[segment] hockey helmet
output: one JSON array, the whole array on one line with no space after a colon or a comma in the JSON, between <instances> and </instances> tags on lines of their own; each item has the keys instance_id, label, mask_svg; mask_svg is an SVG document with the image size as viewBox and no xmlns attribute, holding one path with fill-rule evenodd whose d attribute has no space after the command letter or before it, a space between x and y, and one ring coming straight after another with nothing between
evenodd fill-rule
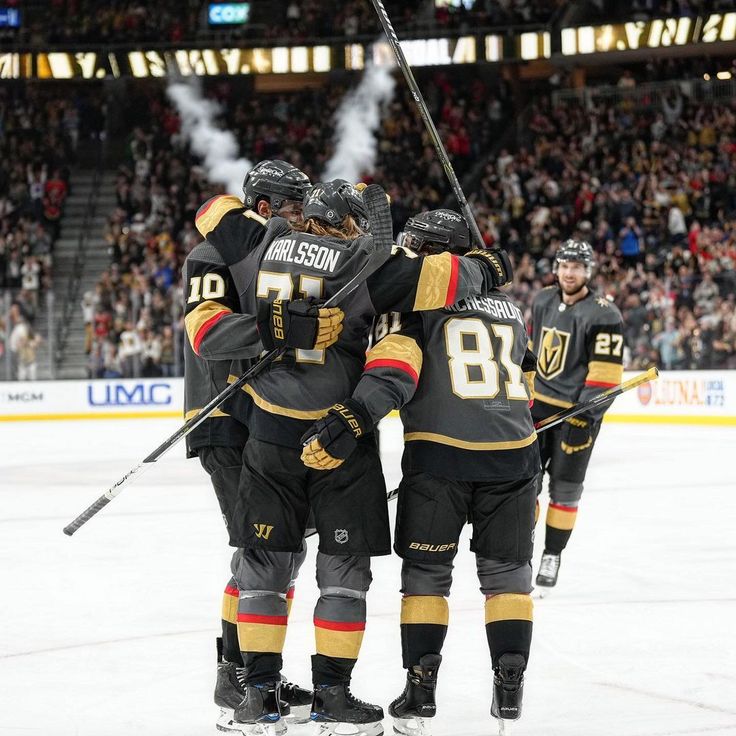
<instances>
[{"instance_id":1,"label":"hockey helmet","mask_svg":"<svg viewBox=\"0 0 736 736\"><path fill-rule=\"evenodd\" d=\"M439 209L421 213L408 219L398 239L398 244L416 251L421 251L426 254L439 253L447 251L457 254L466 253L470 248L470 234L467 222L463 216L451 209Z\"/></svg>"},{"instance_id":2,"label":"hockey helmet","mask_svg":"<svg viewBox=\"0 0 736 736\"><path fill-rule=\"evenodd\" d=\"M259 200L263 198L268 200L274 212L278 211L289 200L298 202L302 201L311 184L306 174L292 165L282 160L265 160L260 162L250 170L246 176L243 184L244 202L247 208L255 209Z\"/></svg>"},{"instance_id":3,"label":"hockey helmet","mask_svg":"<svg viewBox=\"0 0 736 736\"><path fill-rule=\"evenodd\" d=\"M324 222L334 227L339 227L346 216L351 215L359 226L367 222L367 214L360 191L352 184L343 179L336 179L331 181L317 183L308 192L304 199L303 216L305 221L311 218Z\"/></svg>"},{"instance_id":4,"label":"hockey helmet","mask_svg":"<svg viewBox=\"0 0 736 736\"><path fill-rule=\"evenodd\" d=\"M593 266L595 265L594 253L591 245L587 242L582 240L568 239L559 247L555 256L553 270L556 275L560 263L564 261L578 262L585 265L587 278L591 278Z\"/></svg>"}]
</instances>

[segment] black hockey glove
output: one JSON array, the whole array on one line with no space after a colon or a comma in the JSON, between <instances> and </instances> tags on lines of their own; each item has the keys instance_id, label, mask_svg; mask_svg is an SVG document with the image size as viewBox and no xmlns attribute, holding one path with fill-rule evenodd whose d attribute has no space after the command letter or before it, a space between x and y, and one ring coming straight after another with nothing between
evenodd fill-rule
<instances>
[{"instance_id":1,"label":"black hockey glove","mask_svg":"<svg viewBox=\"0 0 736 736\"><path fill-rule=\"evenodd\" d=\"M278 299L272 302L259 301L258 328L262 344L268 350L286 347L297 349L314 350L324 350L336 342L343 328L342 323L344 314L340 308L321 308L314 298L291 301Z\"/></svg>"},{"instance_id":2,"label":"black hockey glove","mask_svg":"<svg viewBox=\"0 0 736 736\"><path fill-rule=\"evenodd\" d=\"M302 461L307 467L317 470L331 470L339 467L355 448L358 439L368 431L371 424L361 405L352 399L348 399L330 408L326 416L319 420L302 436L301 441L304 447L301 457Z\"/></svg>"},{"instance_id":3,"label":"black hockey glove","mask_svg":"<svg viewBox=\"0 0 736 736\"><path fill-rule=\"evenodd\" d=\"M591 422L578 416L569 418L563 422L561 432L561 441L560 446L563 452L569 455L586 450L591 447L593 442Z\"/></svg>"},{"instance_id":4,"label":"black hockey glove","mask_svg":"<svg viewBox=\"0 0 736 736\"><path fill-rule=\"evenodd\" d=\"M464 254L464 257L473 258L478 260L486 266L486 270L492 287L499 287L504 285L510 283L513 278L513 268L508 255L505 250L494 248L489 250L479 249L473 249Z\"/></svg>"}]
</instances>

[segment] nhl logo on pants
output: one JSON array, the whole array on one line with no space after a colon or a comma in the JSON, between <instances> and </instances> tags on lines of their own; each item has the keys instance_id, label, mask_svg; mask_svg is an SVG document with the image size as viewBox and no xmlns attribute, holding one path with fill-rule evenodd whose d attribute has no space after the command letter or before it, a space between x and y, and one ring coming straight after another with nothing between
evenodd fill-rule
<instances>
[{"instance_id":1,"label":"nhl logo on pants","mask_svg":"<svg viewBox=\"0 0 736 736\"><path fill-rule=\"evenodd\" d=\"M335 541L339 544L344 544L348 541L349 537L347 529L335 529Z\"/></svg>"}]
</instances>

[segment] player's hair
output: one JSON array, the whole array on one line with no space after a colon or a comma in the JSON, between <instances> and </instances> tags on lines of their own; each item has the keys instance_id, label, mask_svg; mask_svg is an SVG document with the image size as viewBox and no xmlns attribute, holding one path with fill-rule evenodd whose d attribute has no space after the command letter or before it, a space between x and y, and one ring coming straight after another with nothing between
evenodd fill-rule
<instances>
[{"instance_id":1,"label":"player's hair","mask_svg":"<svg viewBox=\"0 0 736 736\"><path fill-rule=\"evenodd\" d=\"M355 219L352 215L346 215L339 228L330 225L313 218L308 219L302 223L296 223L291 225L292 229L301 232L324 237L329 237L346 240L352 240L365 234L363 230L359 227Z\"/></svg>"}]
</instances>

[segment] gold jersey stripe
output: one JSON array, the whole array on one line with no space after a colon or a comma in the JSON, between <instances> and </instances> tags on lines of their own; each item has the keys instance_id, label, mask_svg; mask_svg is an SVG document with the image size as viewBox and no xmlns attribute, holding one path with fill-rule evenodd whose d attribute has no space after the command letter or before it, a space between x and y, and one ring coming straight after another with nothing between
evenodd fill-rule
<instances>
[{"instance_id":1,"label":"gold jersey stripe","mask_svg":"<svg viewBox=\"0 0 736 736\"><path fill-rule=\"evenodd\" d=\"M485 624L501 621L514 620L533 621L533 603L530 595L505 593L493 596L485 601Z\"/></svg>"},{"instance_id":2,"label":"gold jersey stripe","mask_svg":"<svg viewBox=\"0 0 736 736\"><path fill-rule=\"evenodd\" d=\"M444 253L424 258L418 283L413 311L437 309L445 306L452 273L452 257L450 253Z\"/></svg>"},{"instance_id":3,"label":"gold jersey stripe","mask_svg":"<svg viewBox=\"0 0 736 736\"><path fill-rule=\"evenodd\" d=\"M449 619L449 609L447 600L443 597L439 596L407 596L402 599L401 610L401 624L434 624L447 626Z\"/></svg>"},{"instance_id":4,"label":"gold jersey stripe","mask_svg":"<svg viewBox=\"0 0 736 736\"><path fill-rule=\"evenodd\" d=\"M421 372L423 357L422 350L414 339L409 337L397 334L391 334L384 338L368 351L366 358L366 364L376 360L396 360L408 364L418 376Z\"/></svg>"},{"instance_id":5,"label":"gold jersey stripe","mask_svg":"<svg viewBox=\"0 0 736 736\"><path fill-rule=\"evenodd\" d=\"M190 345L194 349L197 334L202 326L209 320L221 312L232 313L232 310L217 302L208 300L201 303L185 317L185 327Z\"/></svg>"},{"instance_id":6,"label":"gold jersey stripe","mask_svg":"<svg viewBox=\"0 0 736 736\"><path fill-rule=\"evenodd\" d=\"M222 609L222 619L232 624L237 624L237 617L239 600L238 596L227 593L223 594Z\"/></svg>"},{"instance_id":7,"label":"gold jersey stripe","mask_svg":"<svg viewBox=\"0 0 736 736\"><path fill-rule=\"evenodd\" d=\"M245 206L238 197L230 195L223 195L216 198L204 212L200 216L196 218L195 224L200 234L205 237L216 228L222 219L227 213L237 209L241 209Z\"/></svg>"},{"instance_id":8,"label":"gold jersey stripe","mask_svg":"<svg viewBox=\"0 0 736 736\"><path fill-rule=\"evenodd\" d=\"M533 395L534 399L550 405L562 408L569 408L573 406L573 403L569 402L559 399L548 396L539 392L535 390Z\"/></svg>"},{"instance_id":9,"label":"gold jersey stripe","mask_svg":"<svg viewBox=\"0 0 736 736\"><path fill-rule=\"evenodd\" d=\"M619 364L600 361L590 361L588 364L588 372L586 378L586 382L603 383L617 385L621 383L623 378L623 366Z\"/></svg>"},{"instance_id":10,"label":"gold jersey stripe","mask_svg":"<svg viewBox=\"0 0 736 736\"><path fill-rule=\"evenodd\" d=\"M533 400L535 395L534 390L534 386L536 374L535 370L524 372L524 377L527 387L529 398Z\"/></svg>"},{"instance_id":11,"label":"gold jersey stripe","mask_svg":"<svg viewBox=\"0 0 736 736\"><path fill-rule=\"evenodd\" d=\"M364 632L363 630L355 631L338 631L314 626L315 634L316 652L325 656L352 659L357 659L361 648Z\"/></svg>"},{"instance_id":12,"label":"gold jersey stripe","mask_svg":"<svg viewBox=\"0 0 736 736\"><path fill-rule=\"evenodd\" d=\"M577 509L571 508L568 510L562 510L551 505L547 509L546 524L555 529L566 531L571 531L574 527L577 515Z\"/></svg>"},{"instance_id":13,"label":"gold jersey stripe","mask_svg":"<svg viewBox=\"0 0 736 736\"><path fill-rule=\"evenodd\" d=\"M184 417L185 421L187 421L198 414L201 410L201 408L197 408L189 410L185 413ZM228 417L229 415L217 408L210 414L208 418L217 417Z\"/></svg>"},{"instance_id":14,"label":"gold jersey stripe","mask_svg":"<svg viewBox=\"0 0 736 736\"><path fill-rule=\"evenodd\" d=\"M427 432L413 432L404 434L404 439L406 442L413 441L428 441L463 449L479 451L519 449L530 445L537 439L536 431L534 431L527 437L519 440L494 442L474 442L466 441L440 434Z\"/></svg>"},{"instance_id":15,"label":"gold jersey stripe","mask_svg":"<svg viewBox=\"0 0 736 736\"><path fill-rule=\"evenodd\" d=\"M316 420L325 416L328 412L330 407L318 410L298 410L280 406L272 403L257 394L251 386L246 384L242 390L249 394L256 405L261 409L269 413L292 418L304 420ZM234 382L237 378L230 375L228 383Z\"/></svg>"},{"instance_id":16,"label":"gold jersey stripe","mask_svg":"<svg viewBox=\"0 0 736 736\"><path fill-rule=\"evenodd\" d=\"M239 642L244 651L257 652L282 653L288 626L246 622L238 622L237 626Z\"/></svg>"}]
</instances>

